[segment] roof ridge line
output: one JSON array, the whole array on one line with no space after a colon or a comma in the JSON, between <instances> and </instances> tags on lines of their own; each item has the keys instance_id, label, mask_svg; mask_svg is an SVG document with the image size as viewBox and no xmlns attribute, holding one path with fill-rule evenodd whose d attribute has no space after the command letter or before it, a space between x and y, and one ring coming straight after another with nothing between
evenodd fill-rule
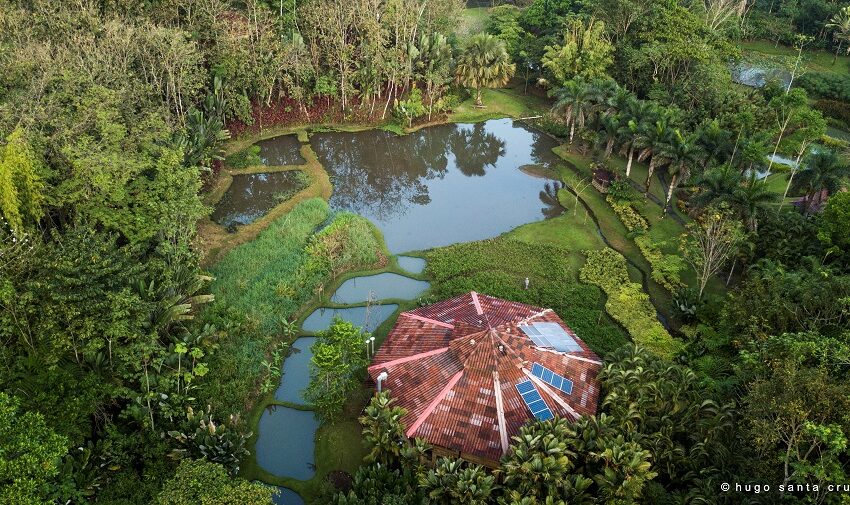
<instances>
[{"instance_id":1,"label":"roof ridge line","mask_svg":"<svg viewBox=\"0 0 850 505\"><path fill-rule=\"evenodd\" d=\"M407 430L406 435L409 439L415 433L424 422L433 412L437 406L443 399L454 387L463 375L463 371L462 369L452 377L447 384L435 397L429 404L423 412L417 419L411 427Z\"/></svg>"},{"instance_id":2,"label":"roof ridge line","mask_svg":"<svg viewBox=\"0 0 850 505\"><path fill-rule=\"evenodd\" d=\"M517 325L523 324L527 324L528 321L534 318L539 317L546 313L552 311L553 313L553 309L549 308L546 308L516 322Z\"/></svg>"},{"instance_id":3,"label":"roof ridge line","mask_svg":"<svg viewBox=\"0 0 850 505\"><path fill-rule=\"evenodd\" d=\"M494 391L496 403L497 415L497 421L500 434L500 440L502 447L502 453L503 455L507 454L509 447L509 443L504 412L504 401L502 395L501 386L498 371L493 371Z\"/></svg>"},{"instance_id":4,"label":"roof ridge line","mask_svg":"<svg viewBox=\"0 0 850 505\"><path fill-rule=\"evenodd\" d=\"M451 324L417 315L410 312L403 312L399 315L412 318L420 321L427 322L432 324L450 329L454 329L454 325Z\"/></svg>"},{"instance_id":5,"label":"roof ridge line","mask_svg":"<svg viewBox=\"0 0 850 505\"><path fill-rule=\"evenodd\" d=\"M484 315L484 313L482 307L478 298L478 293L475 291L470 291L470 294L477 313L479 315Z\"/></svg>"},{"instance_id":6,"label":"roof ridge line","mask_svg":"<svg viewBox=\"0 0 850 505\"><path fill-rule=\"evenodd\" d=\"M379 369L377 368L392 366L415 360L420 359L434 355L443 353L449 350L449 346L428 351L392 360L382 363L375 364L369 366L367 370Z\"/></svg>"}]
</instances>

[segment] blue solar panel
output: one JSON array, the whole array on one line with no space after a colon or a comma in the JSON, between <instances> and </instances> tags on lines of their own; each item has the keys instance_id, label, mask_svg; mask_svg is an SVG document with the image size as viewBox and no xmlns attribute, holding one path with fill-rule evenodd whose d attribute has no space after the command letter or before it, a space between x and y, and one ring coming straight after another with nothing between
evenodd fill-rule
<instances>
[{"instance_id":1,"label":"blue solar panel","mask_svg":"<svg viewBox=\"0 0 850 505\"><path fill-rule=\"evenodd\" d=\"M528 403L529 410L534 414L535 414L544 410L548 410L548 407L542 399Z\"/></svg>"},{"instance_id":2,"label":"blue solar panel","mask_svg":"<svg viewBox=\"0 0 850 505\"><path fill-rule=\"evenodd\" d=\"M526 403L531 403L542 399L542 398L539 393L535 390L521 395Z\"/></svg>"},{"instance_id":3,"label":"blue solar panel","mask_svg":"<svg viewBox=\"0 0 850 505\"><path fill-rule=\"evenodd\" d=\"M538 363L533 363L532 368L532 374L552 386L562 391L567 394L572 394L573 385L572 381L552 371Z\"/></svg>"},{"instance_id":4,"label":"blue solar panel","mask_svg":"<svg viewBox=\"0 0 850 505\"><path fill-rule=\"evenodd\" d=\"M527 406L531 412L538 420L544 421L554 417L551 411L537 391L531 380L526 380L515 385L516 387Z\"/></svg>"},{"instance_id":5,"label":"blue solar panel","mask_svg":"<svg viewBox=\"0 0 850 505\"><path fill-rule=\"evenodd\" d=\"M518 384L515 386L521 395L535 390L533 383L529 380L526 381Z\"/></svg>"},{"instance_id":6,"label":"blue solar panel","mask_svg":"<svg viewBox=\"0 0 850 505\"><path fill-rule=\"evenodd\" d=\"M546 410L539 412L535 415L536 418L541 421L545 421L553 418L554 417L550 410L547 408Z\"/></svg>"}]
</instances>

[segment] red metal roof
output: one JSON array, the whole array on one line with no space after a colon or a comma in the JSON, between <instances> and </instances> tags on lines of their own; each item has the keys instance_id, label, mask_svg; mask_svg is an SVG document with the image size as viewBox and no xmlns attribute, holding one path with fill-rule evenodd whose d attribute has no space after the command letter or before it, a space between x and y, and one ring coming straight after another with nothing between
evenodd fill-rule
<instances>
[{"instance_id":1,"label":"red metal roof","mask_svg":"<svg viewBox=\"0 0 850 505\"><path fill-rule=\"evenodd\" d=\"M471 292L402 314L373 359L368 371L373 380L384 370L389 374L383 386L408 413L404 419L409 436L422 438L434 445L491 460L498 460L509 450L508 441L532 415L516 390L515 384L531 378L547 405L554 414L571 419L595 413L599 394L597 376L602 365L600 360L553 311ZM576 352L561 352L536 346L518 326L536 322L553 322L559 324L582 349ZM572 394L567 394L548 385L531 374L532 363L539 363L573 382Z\"/></svg>"}]
</instances>

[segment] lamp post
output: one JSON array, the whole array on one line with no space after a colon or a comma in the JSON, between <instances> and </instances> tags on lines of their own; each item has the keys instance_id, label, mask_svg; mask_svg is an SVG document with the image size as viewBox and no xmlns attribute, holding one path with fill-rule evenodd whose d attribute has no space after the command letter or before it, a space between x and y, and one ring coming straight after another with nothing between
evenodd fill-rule
<instances>
[{"instance_id":1,"label":"lamp post","mask_svg":"<svg viewBox=\"0 0 850 505\"><path fill-rule=\"evenodd\" d=\"M366 339L364 343L365 343L366 353L367 359L369 358L370 354L370 349L369 345L370 343L370 339Z\"/></svg>"},{"instance_id":2,"label":"lamp post","mask_svg":"<svg viewBox=\"0 0 850 505\"><path fill-rule=\"evenodd\" d=\"M371 345L371 354L374 355L374 345L375 337L373 336L371 337L370 337L369 341Z\"/></svg>"}]
</instances>

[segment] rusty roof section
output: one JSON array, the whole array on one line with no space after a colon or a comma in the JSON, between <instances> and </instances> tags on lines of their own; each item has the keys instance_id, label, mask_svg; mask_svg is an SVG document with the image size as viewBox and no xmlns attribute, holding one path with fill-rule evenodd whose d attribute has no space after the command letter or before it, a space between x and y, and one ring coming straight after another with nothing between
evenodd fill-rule
<instances>
[{"instance_id":1,"label":"rusty roof section","mask_svg":"<svg viewBox=\"0 0 850 505\"><path fill-rule=\"evenodd\" d=\"M508 442L532 416L516 389L516 384L530 378L550 410L556 415L570 419L595 413L599 395L597 376L602 366L600 358L551 310L471 292L435 304L402 313L368 368L373 381L384 370L389 374L384 386L407 413L404 420L409 436L422 438L432 444L484 459L498 461L509 449ZM561 352L537 346L518 326L538 322L558 323L582 349L574 352ZM569 395L531 374L533 363L538 363L573 382L572 391Z\"/></svg>"}]
</instances>

